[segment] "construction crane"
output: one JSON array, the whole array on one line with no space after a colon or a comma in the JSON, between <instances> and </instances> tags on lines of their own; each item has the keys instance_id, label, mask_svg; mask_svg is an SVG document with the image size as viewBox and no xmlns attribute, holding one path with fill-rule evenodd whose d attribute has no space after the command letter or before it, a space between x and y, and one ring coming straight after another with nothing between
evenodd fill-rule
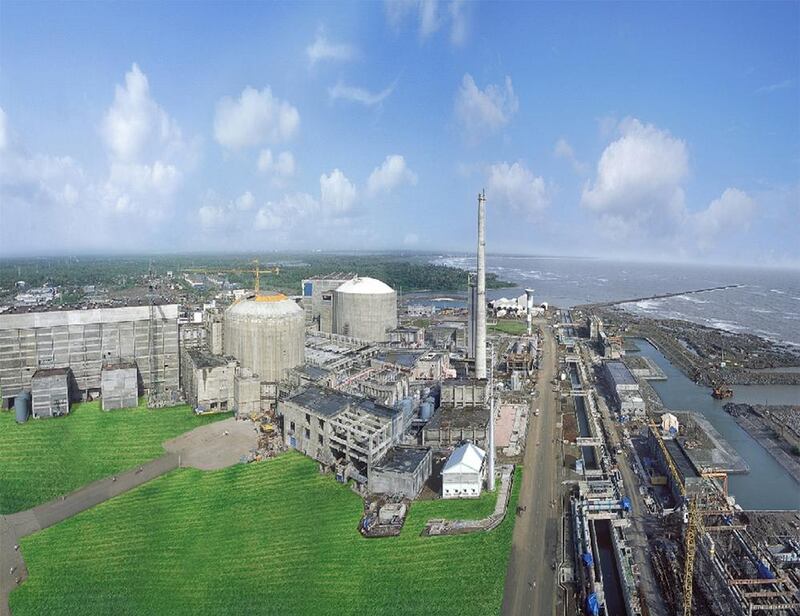
<instances>
[{"instance_id":1,"label":"construction crane","mask_svg":"<svg viewBox=\"0 0 800 616\"><path fill-rule=\"evenodd\" d=\"M261 269L257 258L252 261L254 267L252 269L234 268L221 269L211 268L185 268L180 271L185 272L189 272L206 274L225 273L250 274L254 275L254 288L256 296L256 301L271 297L260 293L260 278L261 274L280 274L280 268L276 266Z\"/></svg>"}]
</instances>

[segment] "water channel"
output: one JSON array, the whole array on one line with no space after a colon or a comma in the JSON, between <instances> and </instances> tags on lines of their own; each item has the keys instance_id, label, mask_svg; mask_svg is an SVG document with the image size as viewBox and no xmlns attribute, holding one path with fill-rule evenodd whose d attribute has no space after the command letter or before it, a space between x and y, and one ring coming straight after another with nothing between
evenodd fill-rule
<instances>
[{"instance_id":1,"label":"water channel","mask_svg":"<svg viewBox=\"0 0 800 616\"><path fill-rule=\"evenodd\" d=\"M729 490L744 509L762 510L783 509L800 509L800 486L784 468L722 408L726 401L713 399L708 388L697 385L670 363L662 353L646 340L635 340L642 355L655 361L668 377L666 381L651 381L652 385L661 398L667 408L674 410L691 410L703 414L714 427L736 450L748 464L751 470L749 474L729 476ZM734 401L755 404L800 404L800 386L788 386L784 385L760 386L734 386Z\"/></svg>"}]
</instances>

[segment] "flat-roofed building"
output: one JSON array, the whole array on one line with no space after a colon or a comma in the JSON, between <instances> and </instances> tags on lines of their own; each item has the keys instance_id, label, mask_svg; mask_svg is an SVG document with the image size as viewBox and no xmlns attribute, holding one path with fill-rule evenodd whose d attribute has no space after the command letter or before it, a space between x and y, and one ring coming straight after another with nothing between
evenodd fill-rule
<instances>
[{"instance_id":1,"label":"flat-roofed building","mask_svg":"<svg viewBox=\"0 0 800 616\"><path fill-rule=\"evenodd\" d=\"M37 369L31 379L32 413L33 418L43 418L60 416L68 414L70 410L70 372L68 368Z\"/></svg>"},{"instance_id":2,"label":"flat-roofed building","mask_svg":"<svg viewBox=\"0 0 800 616\"><path fill-rule=\"evenodd\" d=\"M437 450L449 448L468 441L482 447L486 447L490 413L489 409L485 406L464 406L456 407L443 405L436 410L431 419L425 426L423 432L423 444Z\"/></svg>"},{"instance_id":3,"label":"flat-roofed building","mask_svg":"<svg viewBox=\"0 0 800 616\"><path fill-rule=\"evenodd\" d=\"M101 385L102 407L103 411L126 408L134 408L138 406L139 387L138 378L138 370L135 362L122 360L115 362L107 362L103 365L101 377Z\"/></svg>"},{"instance_id":4,"label":"flat-roofed building","mask_svg":"<svg viewBox=\"0 0 800 616\"><path fill-rule=\"evenodd\" d=\"M407 447L399 446L391 449L383 459L370 470L368 482L370 492L378 494L399 495L412 500L418 496L432 472L432 453L430 448L422 447Z\"/></svg>"},{"instance_id":5,"label":"flat-roofed building","mask_svg":"<svg viewBox=\"0 0 800 616\"><path fill-rule=\"evenodd\" d=\"M225 412L234 408L234 380L238 363L234 358L214 355L204 349L189 348L182 351L186 361L182 371L184 394L187 402L200 412Z\"/></svg>"}]
</instances>

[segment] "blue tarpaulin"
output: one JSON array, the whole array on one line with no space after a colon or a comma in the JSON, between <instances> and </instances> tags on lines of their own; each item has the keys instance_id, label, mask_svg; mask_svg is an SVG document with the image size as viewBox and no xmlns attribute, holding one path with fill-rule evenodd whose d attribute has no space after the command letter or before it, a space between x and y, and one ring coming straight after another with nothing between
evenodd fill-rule
<instances>
[{"instance_id":1,"label":"blue tarpaulin","mask_svg":"<svg viewBox=\"0 0 800 616\"><path fill-rule=\"evenodd\" d=\"M583 562L586 567L591 567L593 564L593 558L591 553L587 552L582 555L582 560Z\"/></svg>"},{"instance_id":2,"label":"blue tarpaulin","mask_svg":"<svg viewBox=\"0 0 800 616\"><path fill-rule=\"evenodd\" d=\"M627 497L623 497L620 502L621 508L625 511L631 511L631 502L629 498Z\"/></svg>"},{"instance_id":3,"label":"blue tarpaulin","mask_svg":"<svg viewBox=\"0 0 800 616\"><path fill-rule=\"evenodd\" d=\"M599 616L599 603L596 594L592 592L587 598L587 602L586 609L587 615L592 616Z\"/></svg>"}]
</instances>

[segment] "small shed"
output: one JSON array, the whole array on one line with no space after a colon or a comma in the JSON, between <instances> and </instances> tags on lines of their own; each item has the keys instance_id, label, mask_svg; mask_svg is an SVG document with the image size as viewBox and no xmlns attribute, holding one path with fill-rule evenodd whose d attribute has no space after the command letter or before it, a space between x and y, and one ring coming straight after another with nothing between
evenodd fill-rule
<instances>
[{"instance_id":1,"label":"small shed","mask_svg":"<svg viewBox=\"0 0 800 616\"><path fill-rule=\"evenodd\" d=\"M442 495L444 499L455 498L476 498L480 496L482 489L486 455L485 451L471 443L467 443L455 449L445 464L442 473Z\"/></svg>"},{"instance_id":2,"label":"small shed","mask_svg":"<svg viewBox=\"0 0 800 616\"><path fill-rule=\"evenodd\" d=\"M31 381L32 405L32 414L34 418L42 418L59 416L68 414L70 409L69 388L69 368L50 368L37 370L33 375Z\"/></svg>"},{"instance_id":3,"label":"small shed","mask_svg":"<svg viewBox=\"0 0 800 616\"><path fill-rule=\"evenodd\" d=\"M679 420L674 414L670 413L665 413L661 415L661 428L663 432L675 435L679 432Z\"/></svg>"},{"instance_id":4,"label":"small shed","mask_svg":"<svg viewBox=\"0 0 800 616\"><path fill-rule=\"evenodd\" d=\"M431 449L426 447L395 447L389 451L383 459L369 470L368 482L370 491L377 494L385 494L400 495L409 499L414 499L421 491L432 472L432 456Z\"/></svg>"},{"instance_id":5,"label":"small shed","mask_svg":"<svg viewBox=\"0 0 800 616\"><path fill-rule=\"evenodd\" d=\"M138 406L138 372L136 364L130 361L106 362L101 369L101 385L102 407L104 411L126 408L133 408Z\"/></svg>"}]
</instances>

